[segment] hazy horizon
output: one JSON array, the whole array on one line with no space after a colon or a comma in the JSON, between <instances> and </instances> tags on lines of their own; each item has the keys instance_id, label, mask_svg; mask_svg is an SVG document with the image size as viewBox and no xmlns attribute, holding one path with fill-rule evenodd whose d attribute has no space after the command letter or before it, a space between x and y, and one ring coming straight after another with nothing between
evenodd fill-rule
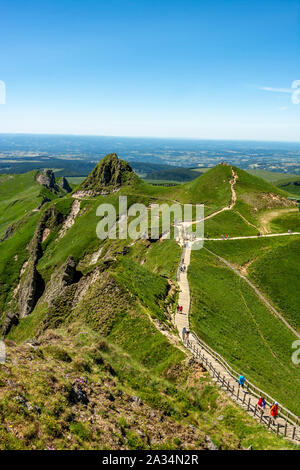
<instances>
[{"instance_id":1,"label":"hazy horizon","mask_svg":"<svg viewBox=\"0 0 300 470\"><path fill-rule=\"evenodd\" d=\"M169 136L157 136L117 135L86 134L76 133L72 133L56 132L50 133L52 132L0 132L0 136L10 135L29 136L56 136L77 137L114 138L129 139L170 140L181 141L218 142L231 142L268 143L281 144L279 143L288 144L300 144L300 140L274 140L252 139L214 138L209 138L183 137L179 136L175 137Z\"/></svg>"}]
</instances>

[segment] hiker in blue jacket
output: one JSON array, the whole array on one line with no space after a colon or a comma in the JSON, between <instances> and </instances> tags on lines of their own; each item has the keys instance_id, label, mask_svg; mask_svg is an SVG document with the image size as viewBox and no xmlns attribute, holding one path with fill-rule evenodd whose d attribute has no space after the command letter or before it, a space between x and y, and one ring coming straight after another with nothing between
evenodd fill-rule
<instances>
[{"instance_id":1,"label":"hiker in blue jacket","mask_svg":"<svg viewBox=\"0 0 300 470\"><path fill-rule=\"evenodd\" d=\"M244 376L242 375L240 375L238 381L239 385L243 388L245 384L246 380Z\"/></svg>"}]
</instances>

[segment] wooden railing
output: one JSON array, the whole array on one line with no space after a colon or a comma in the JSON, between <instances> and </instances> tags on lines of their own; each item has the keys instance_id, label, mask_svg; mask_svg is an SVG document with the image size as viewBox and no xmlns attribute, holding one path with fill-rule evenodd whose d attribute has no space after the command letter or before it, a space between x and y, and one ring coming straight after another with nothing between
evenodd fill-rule
<instances>
[{"instance_id":1,"label":"wooden railing","mask_svg":"<svg viewBox=\"0 0 300 470\"><path fill-rule=\"evenodd\" d=\"M260 422L264 421L268 428L273 430L278 434L282 434L287 437L287 428L289 423L292 427L290 438L295 439L296 435L296 431L299 423L299 417L283 406L280 407L278 417L284 420L285 424L282 427L278 422L275 427L271 425L272 419L270 415L267 421L264 417L264 411L259 407L251 402L250 394L258 398L264 396L267 404L270 408L275 401L276 400L250 382L247 382L246 389L248 391L241 390L238 383L239 374L226 362L224 358L217 353L205 343L194 333L192 333L199 345L199 349L195 344L188 340L183 341L185 345L212 373L213 377L224 386L226 390L232 394L246 406L248 411L252 411L255 416L259 417ZM221 364L226 371L237 383L236 389L230 383L226 377L219 372L204 354L202 354L201 350L205 351L219 363ZM240 395L244 393L243 397ZM248 401L246 398L248 394Z\"/></svg>"}]
</instances>

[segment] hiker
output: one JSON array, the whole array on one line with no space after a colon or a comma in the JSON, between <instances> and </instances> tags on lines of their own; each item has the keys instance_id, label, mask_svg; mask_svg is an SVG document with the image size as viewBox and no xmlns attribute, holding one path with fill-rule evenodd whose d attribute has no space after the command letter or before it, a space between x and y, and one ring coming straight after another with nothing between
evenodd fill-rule
<instances>
[{"instance_id":1,"label":"hiker","mask_svg":"<svg viewBox=\"0 0 300 470\"><path fill-rule=\"evenodd\" d=\"M264 397L260 397L257 404L263 409L265 409L266 403L265 399Z\"/></svg>"},{"instance_id":2,"label":"hiker","mask_svg":"<svg viewBox=\"0 0 300 470\"><path fill-rule=\"evenodd\" d=\"M182 332L182 337L183 341L185 341L186 335L186 329L187 328L183 327Z\"/></svg>"},{"instance_id":3,"label":"hiker","mask_svg":"<svg viewBox=\"0 0 300 470\"><path fill-rule=\"evenodd\" d=\"M275 426L275 421L278 415L278 402L275 402L270 409L270 414L273 418L273 423Z\"/></svg>"},{"instance_id":4,"label":"hiker","mask_svg":"<svg viewBox=\"0 0 300 470\"><path fill-rule=\"evenodd\" d=\"M182 314L183 308L183 306L180 306L180 309L179 309Z\"/></svg>"},{"instance_id":5,"label":"hiker","mask_svg":"<svg viewBox=\"0 0 300 470\"><path fill-rule=\"evenodd\" d=\"M188 341L189 340L189 336L190 332L187 328L186 331L186 340Z\"/></svg>"},{"instance_id":6,"label":"hiker","mask_svg":"<svg viewBox=\"0 0 300 470\"><path fill-rule=\"evenodd\" d=\"M242 375L240 375L238 380L239 386L241 386L243 389L246 381L246 380L244 376Z\"/></svg>"},{"instance_id":7,"label":"hiker","mask_svg":"<svg viewBox=\"0 0 300 470\"><path fill-rule=\"evenodd\" d=\"M180 307L178 303L177 308L177 312L181 311L180 310Z\"/></svg>"}]
</instances>

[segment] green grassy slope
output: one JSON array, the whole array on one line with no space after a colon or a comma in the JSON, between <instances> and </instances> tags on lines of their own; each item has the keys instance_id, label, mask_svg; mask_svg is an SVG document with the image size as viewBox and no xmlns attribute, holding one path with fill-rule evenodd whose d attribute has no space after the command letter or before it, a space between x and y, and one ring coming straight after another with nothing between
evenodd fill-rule
<instances>
[{"instance_id":1,"label":"green grassy slope","mask_svg":"<svg viewBox=\"0 0 300 470\"><path fill-rule=\"evenodd\" d=\"M5 231L9 225L15 222L32 210L38 206L41 200L40 194L42 187L35 181L36 173L38 173L34 171L32 172L20 175L0 175L0 238L4 235Z\"/></svg>"},{"instance_id":2,"label":"green grassy slope","mask_svg":"<svg viewBox=\"0 0 300 470\"><path fill-rule=\"evenodd\" d=\"M297 366L291 362L291 345L296 338L288 329L261 304L252 290L247 284L212 255L203 249L193 253L192 260L189 270L189 278L191 289L191 316L192 326L200 337L224 357L237 370L244 374L248 379L273 396L296 413L300 412L300 401L297 391L300 385L300 378Z\"/></svg>"},{"instance_id":3,"label":"green grassy slope","mask_svg":"<svg viewBox=\"0 0 300 470\"><path fill-rule=\"evenodd\" d=\"M209 242L207 246L210 250L231 262L241 267L249 265L247 270L249 277L274 304L295 329L300 330L300 321L299 314L300 306L298 293L300 288L299 279L300 251L300 240L298 236L290 237L279 237L250 240L235 240L228 243L216 242Z\"/></svg>"},{"instance_id":4,"label":"green grassy slope","mask_svg":"<svg viewBox=\"0 0 300 470\"><path fill-rule=\"evenodd\" d=\"M219 214L212 218L205 221L204 230L206 236L207 234L211 237L219 238L223 234L228 234L232 237L235 236L240 236L257 235L258 230L253 227L247 224L240 215L234 211L225 211Z\"/></svg>"},{"instance_id":5,"label":"green grassy slope","mask_svg":"<svg viewBox=\"0 0 300 470\"><path fill-rule=\"evenodd\" d=\"M294 445L270 433L229 400L224 393L211 383L207 375L196 365L186 367L183 363L159 373L147 365L142 365L135 357L134 348L132 356L114 343L113 338L104 338L96 332L78 323L68 328L50 330L40 337L39 344L35 350L9 342L7 346L7 363L5 368L0 368L0 417L0 449L98 449L205 449L205 436L209 436L220 449L246 449L251 445L253 449L295 449ZM78 379L89 401L87 405L70 401L74 384ZM165 357L166 352L174 359L170 350L162 349L161 356ZM135 349L140 352L139 344ZM146 351L150 352L146 343Z\"/></svg>"},{"instance_id":6,"label":"green grassy slope","mask_svg":"<svg viewBox=\"0 0 300 470\"><path fill-rule=\"evenodd\" d=\"M300 285L299 269L300 263L300 238L283 246L279 246L270 253L265 254L254 261L249 270L249 275L274 302L279 308L291 325L300 332L300 297L299 299Z\"/></svg>"}]
</instances>

